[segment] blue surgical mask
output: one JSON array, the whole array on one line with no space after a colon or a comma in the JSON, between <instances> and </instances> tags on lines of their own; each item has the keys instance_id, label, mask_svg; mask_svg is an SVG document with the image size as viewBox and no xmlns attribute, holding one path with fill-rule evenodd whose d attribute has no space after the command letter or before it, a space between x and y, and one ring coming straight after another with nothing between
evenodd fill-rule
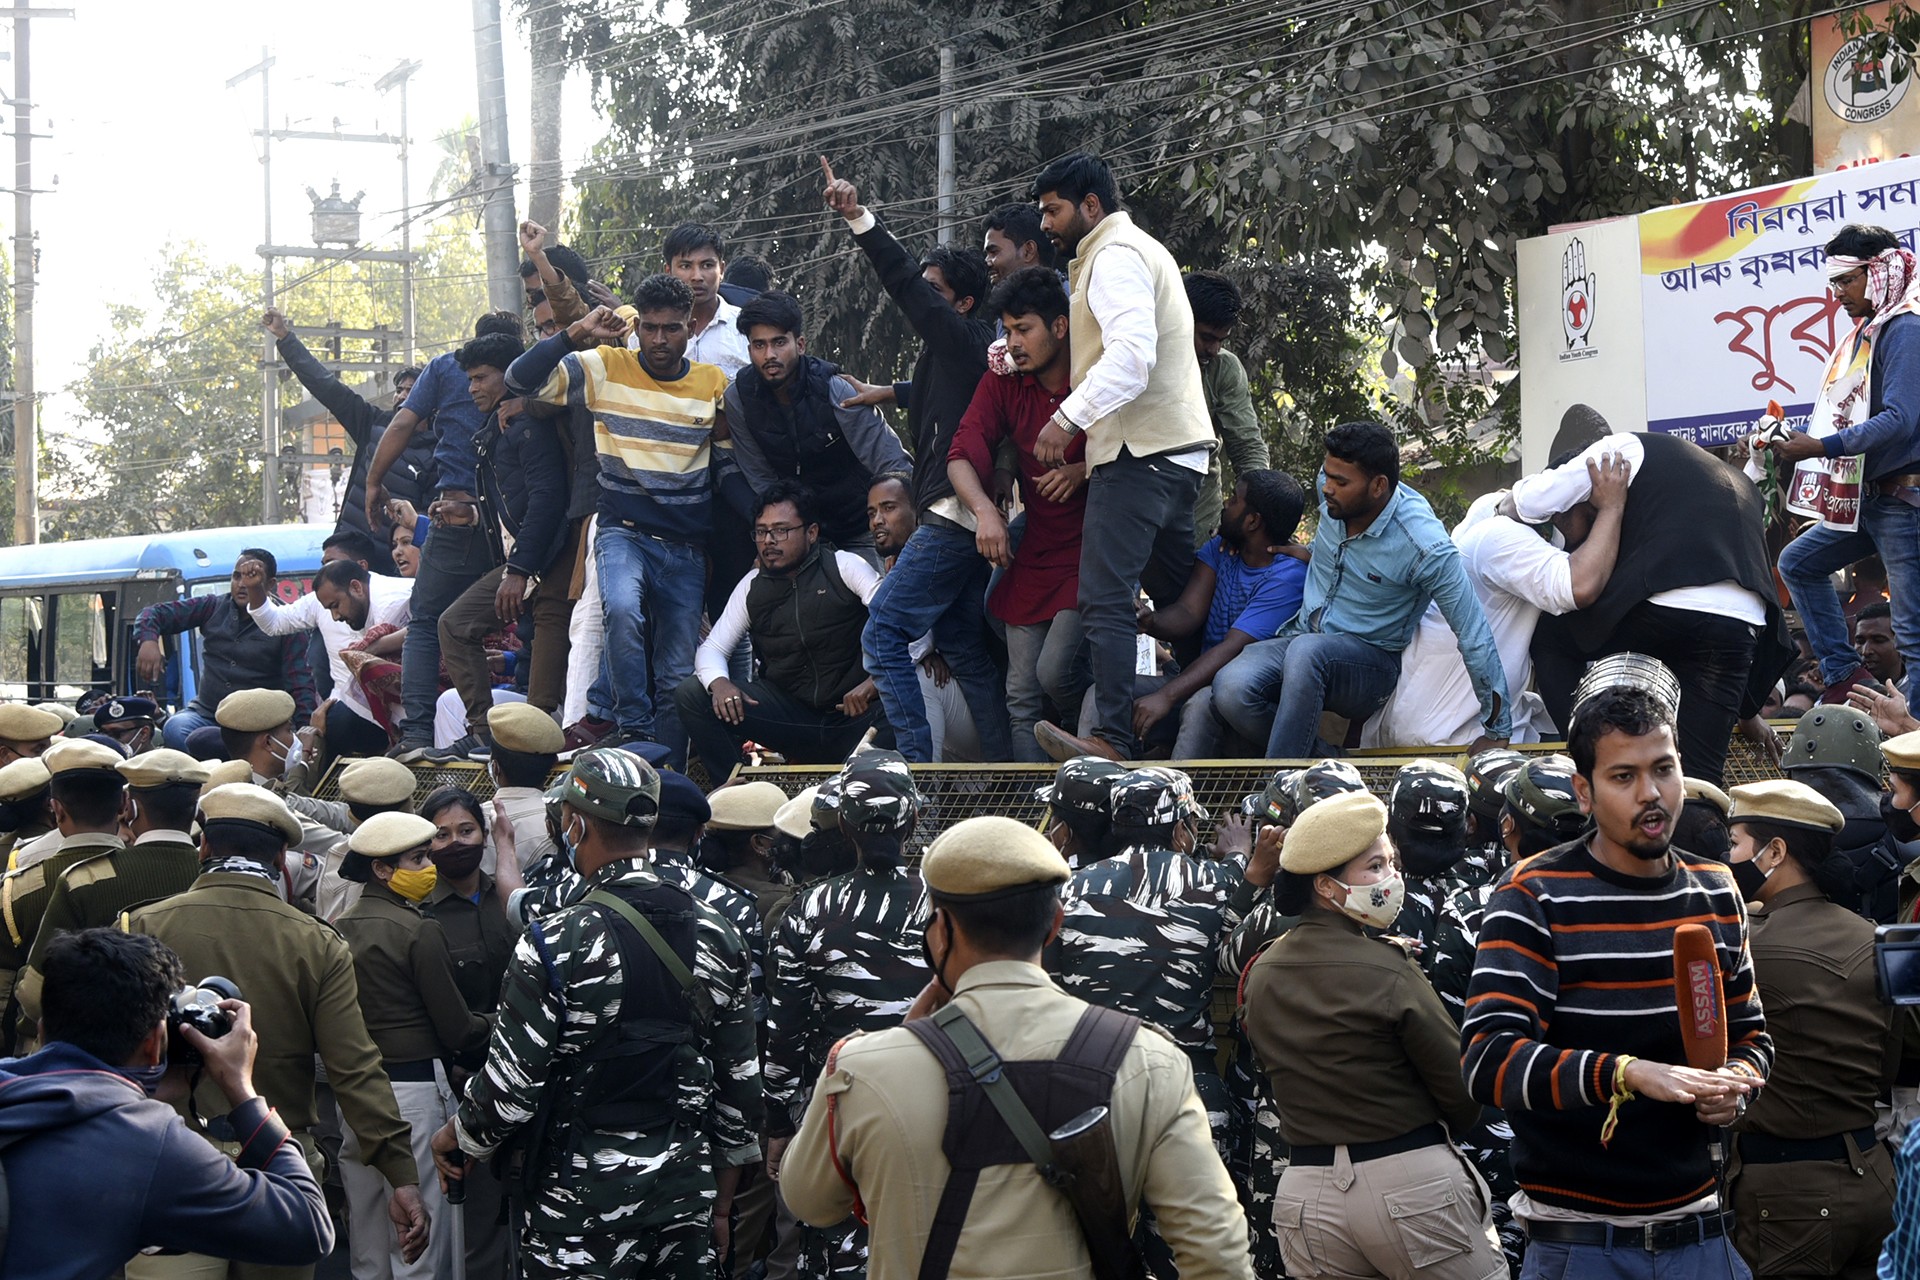
<instances>
[{"instance_id":1,"label":"blue surgical mask","mask_svg":"<svg viewBox=\"0 0 1920 1280\"><path fill-rule=\"evenodd\" d=\"M577 849L579 837L573 834L573 828L563 826L561 833L561 842L568 866L577 872L578 868Z\"/></svg>"}]
</instances>

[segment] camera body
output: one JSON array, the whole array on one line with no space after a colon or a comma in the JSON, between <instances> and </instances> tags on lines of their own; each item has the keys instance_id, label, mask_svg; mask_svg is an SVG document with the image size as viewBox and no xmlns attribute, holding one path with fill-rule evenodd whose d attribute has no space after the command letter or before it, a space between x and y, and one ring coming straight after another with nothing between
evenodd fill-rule
<instances>
[{"instance_id":1,"label":"camera body","mask_svg":"<svg viewBox=\"0 0 1920 1280\"><path fill-rule=\"evenodd\" d=\"M190 1026L209 1038L218 1039L230 1032L233 1025L232 1015L218 1006L221 1000L242 998L237 985L225 977L209 976L198 984L184 987L169 998L167 1017L169 1035L168 1054L170 1063L197 1064L202 1060L200 1054L179 1032L180 1026Z\"/></svg>"}]
</instances>

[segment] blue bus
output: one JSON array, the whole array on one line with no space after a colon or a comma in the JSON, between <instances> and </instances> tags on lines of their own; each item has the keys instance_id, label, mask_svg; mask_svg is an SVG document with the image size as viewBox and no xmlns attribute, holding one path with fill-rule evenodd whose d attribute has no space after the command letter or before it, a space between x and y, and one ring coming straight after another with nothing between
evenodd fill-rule
<instances>
[{"instance_id":1,"label":"blue bus","mask_svg":"<svg viewBox=\"0 0 1920 1280\"><path fill-rule=\"evenodd\" d=\"M0 699L69 702L94 689L125 694L140 691L131 632L137 614L148 605L184 597L227 592L235 558L244 547L269 549L278 560L280 598L290 601L306 593L321 564L321 543L333 530L328 524L282 524L118 537L0 548ZM200 639L196 631L163 638L169 663L160 700L177 709L191 702L197 686Z\"/></svg>"}]
</instances>

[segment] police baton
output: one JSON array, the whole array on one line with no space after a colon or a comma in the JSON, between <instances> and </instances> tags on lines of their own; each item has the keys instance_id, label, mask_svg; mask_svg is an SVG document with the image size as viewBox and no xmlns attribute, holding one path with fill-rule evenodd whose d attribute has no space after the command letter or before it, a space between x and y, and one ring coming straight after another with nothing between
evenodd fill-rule
<instances>
[{"instance_id":1,"label":"police baton","mask_svg":"<svg viewBox=\"0 0 1920 1280\"><path fill-rule=\"evenodd\" d=\"M464 1206L466 1199L465 1177L463 1172L462 1176L446 1178L446 1199L449 1211L446 1216L450 1236L451 1272L452 1280L466 1280L466 1226L464 1218ZM457 1168L465 1168L467 1157L458 1147L445 1155L446 1160Z\"/></svg>"}]
</instances>

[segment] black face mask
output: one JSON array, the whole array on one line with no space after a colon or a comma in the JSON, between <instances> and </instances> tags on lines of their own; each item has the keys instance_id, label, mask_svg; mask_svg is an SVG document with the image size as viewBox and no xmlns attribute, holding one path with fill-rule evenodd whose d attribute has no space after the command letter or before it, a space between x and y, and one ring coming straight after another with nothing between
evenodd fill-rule
<instances>
[{"instance_id":1,"label":"black face mask","mask_svg":"<svg viewBox=\"0 0 1920 1280\"><path fill-rule=\"evenodd\" d=\"M1769 877L1758 868L1756 860L1750 859L1745 861L1730 863L1730 869L1744 901L1753 902L1759 899L1762 887Z\"/></svg>"},{"instance_id":2,"label":"black face mask","mask_svg":"<svg viewBox=\"0 0 1920 1280\"><path fill-rule=\"evenodd\" d=\"M480 843L447 845L432 855L432 862L440 874L452 880L464 879L480 867L484 852L484 845Z\"/></svg>"},{"instance_id":3,"label":"black face mask","mask_svg":"<svg viewBox=\"0 0 1920 1280\"><path fill-rule=\"evenodd\" d=\"M944 960L936 962L931 951L928 939L928 933L934 920L939 918L940 914L937 910L929 920L927 929L923 929L921 944L922 955L928 969L943 990L952 995L952 988L944 977Z\"/></svg>"},{"instance_id":4,"label":"black face mask","mask_svg":"<svg viewBox=\"0 0 1920 1280\"><path fill-rule=\"evenodd\" d=\"M1880 800L1880 813L1889 833L1897 840L1904 843L1920 839L1920 820L1916 820L1911 812L1896 805L1890 793L1883 793Z\"/></svg>"}]
</instances>

